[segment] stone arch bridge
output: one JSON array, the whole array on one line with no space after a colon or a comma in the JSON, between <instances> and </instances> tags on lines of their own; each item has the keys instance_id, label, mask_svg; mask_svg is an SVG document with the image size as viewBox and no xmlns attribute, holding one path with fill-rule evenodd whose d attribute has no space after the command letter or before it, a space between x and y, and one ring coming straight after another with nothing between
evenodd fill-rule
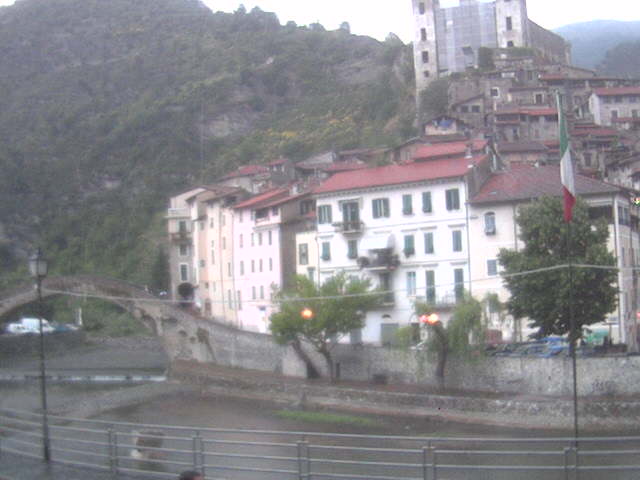
<instances>
[{"instance_id":1,"label":"stone arch bridge","mask_svg":"<svg viewBox=\"0 0 640 480\"><path fill-rule=\"evenodd\" d=\"M282 373L296 376L303 375L304 367L289 348L277 346L269 335L248 332L210 319L204 318L174 302L156 297L140 286L124 281L95 276L82 275L62 277L48 277L43 280L42 289L43 297L62 295L76 295L102 299L117 304L149 327L162 341L171 361L186 360ZM0 293L0 317L37 300L37 293L33 283Z\"/></svg>"}]
</instances>

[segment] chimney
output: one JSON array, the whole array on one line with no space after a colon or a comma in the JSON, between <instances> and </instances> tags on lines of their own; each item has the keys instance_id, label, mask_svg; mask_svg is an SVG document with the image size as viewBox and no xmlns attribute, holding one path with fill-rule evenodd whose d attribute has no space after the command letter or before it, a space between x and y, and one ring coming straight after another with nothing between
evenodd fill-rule
<instances>
[{"instance_id":1,"label":"chimney","mask_svg":"<svg viewBox=\"0 0 640 480\"><path fill-rule=\"evenodd\" d=\"M473 156L473 142L470 140L471 141L467 142L466 147L465 159L471 159Z\"/></svg>"}]
</instances>

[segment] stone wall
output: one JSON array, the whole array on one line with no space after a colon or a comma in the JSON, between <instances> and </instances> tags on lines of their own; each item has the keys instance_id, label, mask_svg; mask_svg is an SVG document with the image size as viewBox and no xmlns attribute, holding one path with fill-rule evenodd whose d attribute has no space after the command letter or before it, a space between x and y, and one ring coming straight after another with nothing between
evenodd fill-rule
<instances>
[{"instance_id":1,"label":"stone wall","mask_svg":"<svg viewBox=\"0 0 640 480\"><path fill-rule=\"evenodd\" d=\"M489 357L466 361L452 359L446 364L446 384L448 388L474 391L516 393L526 395L541 395L570 396L572 392L572 367L570 358ZM434 359L415 351L406 351L367 346L355 348L347 345L338 345L335 352L335 360L340 363L341 378L355 380L373 380L375 375L384 376L391 383L415 383L423 385L436 386L434 374ZM631 395L640 393L640 356L612 356L608 357L585 357L577 359L579 396L621 395Z\"/></svg>"},{"instance_id":2,"label":"stone wall","mask_svg":"<svg viewBox=\"0 0 640 480\"><path fill-rule=\"evenodd\" d=\"M0 335L0 359L5 359L14 358L17 356L35 356L39 354L40 342L40 338L38 334L26 334L22 335ZM51 333L45 335L45 353L50 354L63 352L68 349L78 347L84 344L85 338L84 332L61 332L59 333Z\"/></svg>"}]
</instances>

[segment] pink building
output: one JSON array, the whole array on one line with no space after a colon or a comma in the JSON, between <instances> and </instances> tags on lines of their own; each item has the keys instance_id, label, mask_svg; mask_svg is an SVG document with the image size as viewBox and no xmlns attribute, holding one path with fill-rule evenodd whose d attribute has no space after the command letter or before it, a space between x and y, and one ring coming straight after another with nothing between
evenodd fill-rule
<instances>
[{"instance_id":1,"label":"pink building","mask_svg":"<svg viewBox=\"0 0 640 480\"><path fill-rule=\"evenodd\" d=\"M308 194L292 192L288 186L274 189L257 195L234 206L235 213L233 219L233 256L238 326L242 329L264 333L269 332L269 318L277 306L272 303L273 289L287 287L295 274L295 235L299 229L303 227L305 215L314 212L313 201L308 198Z\"/></svg>"}]
</instances>

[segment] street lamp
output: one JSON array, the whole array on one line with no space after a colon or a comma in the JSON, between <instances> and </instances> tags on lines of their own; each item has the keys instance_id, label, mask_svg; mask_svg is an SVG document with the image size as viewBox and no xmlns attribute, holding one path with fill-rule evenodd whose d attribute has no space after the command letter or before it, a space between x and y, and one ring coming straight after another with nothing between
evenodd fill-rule
<instances>
[{"instance_id":1,"label":"street lamp","mask_svg":"<svg viewBox=\"0 0 640 480\"><path fill-rule=\"evenodd\" d=\"M300 314L303 319L308 320L312 319L314 315L313 311L309 308L307 307L302 310Z\"/></svg>"},{"instance_id":2,"label":"street lamp","mask_svg":"<svg viewBox=\"0 0 640 480\"><path fill-rule=\"evenodd\" d=\"M32 277L36 280L36 284L38 305L39 329L40 343L39 351L40 357L40 383L42 410L43 454L45 462L50 462L51 457L50 450L50 443L48 423L48 416L46 387L45 364L44 336L43 327L43 307L41 287L42 281L46 276L48 268L47 261L43 256L40 248L29 259L29 270Z\"/></svg>"}]
</instances>

